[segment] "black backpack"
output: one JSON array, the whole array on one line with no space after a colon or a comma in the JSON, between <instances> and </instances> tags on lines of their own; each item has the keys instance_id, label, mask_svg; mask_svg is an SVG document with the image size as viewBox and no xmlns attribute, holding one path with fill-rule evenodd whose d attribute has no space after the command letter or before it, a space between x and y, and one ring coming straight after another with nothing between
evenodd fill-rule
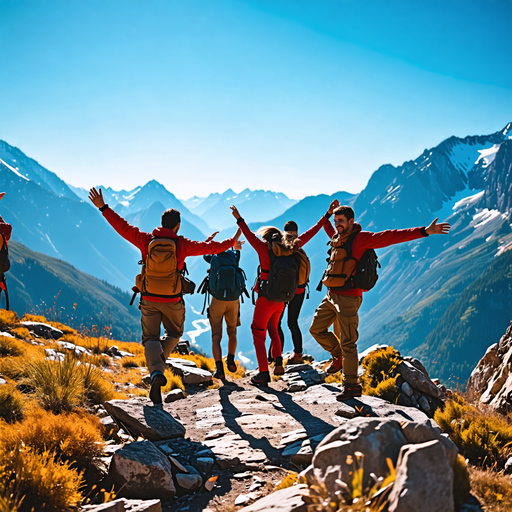
<instances>
[{"instance_id":1,"label":"black backpack","mask_svg":"<svg viewBox=\"0 0 512 512\"><path fill-rule=\"evenodd\" d=\"M295 296L299 283L299 272L300 262L296 254L292 254L289 256L275 256L273 250L269 248L270 266L268 280L259 282L259 294L269 300L275 302L289 302Z\"/></svg>"},{"instance_id":2,"label":"black backpack","mask_svg":"<svg viewBox=\"0 0 512 512\"><path fill-rule=\"evenodd\" d=\"M371 290L376 284L379 276L377 269L382 267L378 261L378 257L374 249L367 249L363 254L357 264L353 274L347 280L344 286L336 289L340 290L360 289L366 291ZM358 233L357 232L350 235L344 245L344 248L347 254L346 259L353 259L352 246L354 240ZM322 285L322 280L321 280L316 290L321 291Z\"/></svg>"}]
</instances>

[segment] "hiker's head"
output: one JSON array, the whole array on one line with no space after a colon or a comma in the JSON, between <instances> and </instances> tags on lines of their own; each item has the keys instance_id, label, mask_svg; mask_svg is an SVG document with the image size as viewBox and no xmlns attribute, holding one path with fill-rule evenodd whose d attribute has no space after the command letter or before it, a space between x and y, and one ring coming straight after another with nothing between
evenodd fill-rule
<instances>
[{"instance_id":1,"label":"hiker's head","mask_svg":"<svg viewBox=\"0 0 512 512\"><path fill-rule=\"evenodd\" d=\"M346 233L352 231L354 223L354 211L351 207L347 206L338 206L334 211L334 223L338 234Z\"/></svg>"},{"instance_id":2,"label":"hiker's head","mask_svg":"<svg viewBox=\"0 0 512 512\"><path fill-rule=\"evenodd\" d=\"M283 235L285 239L288 241L293 242L298 236L298 227L296 222L294 221L289 221L285 223Z\"/></svg>"},{"instance_id":3,"label":"hiker's head","mask_svg":"<svg viewBox=\"0 0 512 512\"><path fill-rule=\"evenodd\" d=\"M283 235L281 231L277 228L272 226L265 226L258 229L257 233L267 242L272 242L274 241L281 242Z\"/></svg>"},{"instance_id":4,"label":"hiker's head","mask_svg":"<svg viewBox=\"0 0 512 512\"><path fill-rule=\"evenodd\" d=\"M177 210L172 208L167 210L162 214L161 223L163 228L169 229L176 233L179 229L181 220L180 212Z\"/></svg>"}]
</instances>

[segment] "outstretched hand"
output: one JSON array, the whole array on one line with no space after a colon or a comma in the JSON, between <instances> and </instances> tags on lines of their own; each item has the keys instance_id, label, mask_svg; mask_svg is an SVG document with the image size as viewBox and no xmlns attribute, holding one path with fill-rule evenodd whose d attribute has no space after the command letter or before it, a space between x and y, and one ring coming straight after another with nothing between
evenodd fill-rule
<instances>
[{"instance_id":1,"label":"outstretched hand","mask_svg":"<svg viewBox=\"0 0 512 512\"><path fill-rule=\"evenodd\" d=\"M244 241L238 241L238 239L235 243L234 248L239 251L242 249L242 245L246 242Z\"/></svg>"},{"instance_id":2,"label":"outstretched hand","mask_svg":"<svg viewBox=\"0 0 512 512\"><path fill-rule=\"evenodd\" d=\"M208 242L212 241L214 238L219 232L217 231L213 233L209 236L207 238L205 241Z\"/></svg>"},{"instance_id":3,"label":"outstretched hand","mask_svg":"<svg viewBox=\"0 0 512 512\"><path fill-rule=\"evenodd\" d=\"M439 234L448 234L449 231L451 227L449 223L445 223L447 222L437 224L438 218L436 218L426 229L426 231L428 235Z\"/></svg>"},{"instance_id":4,"label":"outstretched hand","mask_svg":"<svg viewBox=\"0 0 512 512\"><path fill-rule=\"evenodd\" d=\"M238 227L237 231L233 237L233 238L235 242L235 244L237 243L238 239L242 233L241 229L239 228Z\"/></svg>"},{"instance_id":5,"label":"outstretched hand","mask_svg":"<svg viewBox=\"0 0 512 512\"><path fill-rule=\"evenodd\" d=\"M332 214L336 208L338 208L340 205L339 200L336 199L332 201L327 212L328 214Z\"/></svg>"},{"instance_id":6,"label":"outstretched hand","mask_svg":"<svg viewBox=\"0 0 512 512\"><path fill-rule=\"evenodd\" d=\"M89 194L89 198L96 207L99 208L103 207L105 204L102 194L101 188L100 187L99 192L93 187L92 189L91 187Z\"/></svg>"},{"instance_id":7,"label":"outstretched hand","mask_svg":"<svg viewBox=\"0 0 512 512\"><path fill-rule=\"evenodd\" d=\"M231 206L230 208L232 211L232 215L238 220L241 216L238 210L235 206Z\"/></svg>"}]
</instances>

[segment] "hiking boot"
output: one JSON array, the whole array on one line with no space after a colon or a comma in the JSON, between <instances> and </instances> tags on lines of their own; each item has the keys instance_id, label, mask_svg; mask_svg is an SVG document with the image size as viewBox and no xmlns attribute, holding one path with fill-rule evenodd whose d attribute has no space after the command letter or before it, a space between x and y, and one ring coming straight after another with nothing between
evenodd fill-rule
<instances>
[{"instance_id":1,"label":"hiking boot","mask_svg":"<svg viewBox=\"0 0 512 512\"><path fill-rule=\"evenodd\" d=\"M268 384L271 380L270 376L269 371L265 371L267 372L260 372L254 376L250 379L250 383L256 386L260 387L267 386Z\"/></svg>"},{"instance_id":2,"label":"hiking boot","mask_svg":"<svg viewBox=\"0 0 512 512\"><path fill-rule=\"evenodd\" d=\"M302 358L302 354L293 353L293 356L287 360L287 365L295 365L304 363L304 359Z\"/></svg>"},{"instance_id":3,"label":"hiking boot","mask_svg":"<svg viewBox=\"0 0 512 512\"><path fill-rule=\"evenodd\" d=\"M214 378L219 379L225 379L225 375L223 361L221 360L222 361L217 361L215 362L216 366L216 370L213 376Z\"/></svg>"},{"instance_id":4,"label":"hiking boot","mask_svg":"<svg viewBox=\"0 0 512 512\"><path fill-rule=\"evenodd\" d=\"M336 396L336 400L342 402L353 398L362 396L362 389L361 385L357 384L350 384L348 383L343 386L341 393Z\"/></svg>"},{"instance_id":5,"label":"hiking boot","mask_svg":"<svg viewBox=\"0 0 512 512\"><path fill-rule=\"evenodd\" d=\"M167 380L165 376L160 371L155 371L151 376L151 384L149 393L149 397L151 401L152 401L154 405L162 404L161 388L167 384Z\"/></svg>"},{"instance_id":6,"label":"hiking boot","mask_svg":"<svg viewBox=\"0 0 512 512\"><path fill-rule=\"evenodd\" d=\"M325 369L326 373L330 374L334 374L342 370L343 366L343 359L341 356L336 358L334 356L329 366Z\"/></svg>"},{"instance_id":7,"label":"hiking boot","mask_svg":"<svg viewBox=\"0 0 512 512\"><path fill-rule=\"evenodd\" d=\"M279 376L284 375L285 371L283 365L283 360L282 356L280 356L275 358L275 363L273 373L274 375Z\"/></svg>"},{"instance_id":8,"label":"hiking boot","mask_svg":"<svg viewBox=\"0 0 512 512\"><path fill-rule=\"evenodd\" d=\"M234 359L235 356L233 354L229 354L228 353L226 362L227 364L227 368L229 372L234 373L237 371L237 366Z\"/></svg>"}]
</instances>

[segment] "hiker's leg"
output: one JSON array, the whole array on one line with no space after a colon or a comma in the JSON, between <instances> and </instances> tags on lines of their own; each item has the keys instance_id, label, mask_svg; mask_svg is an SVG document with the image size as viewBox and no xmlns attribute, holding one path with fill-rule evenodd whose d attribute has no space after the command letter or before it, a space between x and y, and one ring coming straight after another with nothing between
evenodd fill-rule
<instances>
[{"instance_id":1,"label":"hiker's leg","mask_svg":"<svg viewBox=\"0 0 512 512\"><path fill-rule=\"evenodd\" d=\"M212 337L212 354L215 361L217 362L222 360L221 340L222 338L222 321L224 314L225 307L223 301L219 301L214 297L212 297L211 303L208 309L208 316L211 327Z\"/></svg>"},{"instance_id":2,"label":"hiker's leg","mask_svg":"<svg viewBox=\"0 0 512 512\"><path fill-rule=\"evenodd\" d=\"M337 358L341 357L342 353L339 340L333 333L328 330L336 317L336 310L331 298L331 294L328 293L316 310L310 327L310 333L317 342L327 351L331 354L333 358Z\"/></svg>"},{"instance_id":3,"label":"hiker's leg","mask_svg":"<svg viewBox=\"0 0 512 512\"><path fill-rule=\"evenodd\" d=\"M226 329L228 336L228 354L235 355L237 346L237 328L239 324L239 301L238 299L234 301L228 301L226 305L225 317L226 325Z\"/></svg>"},{"instance_id":4,"label":"hiker's leg","mask_svg":"<svg viewBox=\"0 0 512 512\"><path fill-rule=\"evenodd\" d=\"M266 332L269 320L274 312L273 304L275 304L263 297L258 297L254 311L253 320L251 326L256 355L260 372L268 371L268 364L265 345Z\"/></svg>"},{"instance_id":5,"label":"hiker's leg","mask_svg":"<svg viewBox=\"0 0 512 512\"><path fill-rule=\"evenodd\" d=\"M147 365L149 372L159 371L163 374L165 371L165 361L163 354L162 345L160 339L160 328L162 320L162 314L160 310L154 306L158 303L153 303L142 298L140 306L141 312L142 341L145 351L145 356Z\"/></svg>"},{"instance_id":6,"label":"hiker's leg","mask_svg":"<svg viewBox=\"0 0 512 512\"><path fill-rule=\"evenodd\" d=\"M301 293L296 295L288 305L288 326L291 332L294 346L294 351L297 355L301 355L303 352L303 343L302 334L298 322L298 320L305 296L305 293Z\"/></svg>"},{"instance_id":7,"label":"hiker's leg","mask_svg":"<svg viewBox=\"0 0 512 512\"><path fill-rule=\"evenodd\" d=\"M276 361L276 365L282 365L282 360L280 363L275 359L282 356L282 347L278 329L279 323L282 318L284 309L284 303L273 303L274 310L273 314L269 317L268 328L269 336L271 339L271 350L273 359Z\"/></svg>"},{"instance_id":8,"label":"hiker's leg","mask_svg":"<svg viewBox=\"0 0 512 512\"><path fill-rule=\"evenodd\" d=\"M342 350L344 383L351 384L356 384L358 380L357 374L358 370L358 353L357 349L358 329L358 321L359 323L358 311L362 302L362 297L354 296L343 296L339 295L333 298L338 308L338 313L337 318L339 322L340 332L340 343Z\"/></svg>"},{"instance_id":9,"label":"hiker's leg","mask_svg":"<svg viewBox=\"0 0 512 512\"><path fill-rule=\"evenodd\" d=\"M281 353L283 350L285 338L284 333L282 329L282 321L285 313L286 307L285 307L279 319L278 330L279 338L281 346ZM274 359L272 353L273 348L272 347L272 341L271 343L268 350L268 361L273 363Z\"/></svg>"},{"instance_id":10,"label":"hiker's leg","mask_svg":"<svg viewBox=\"0 0 512 512\"><path fill-rule=\"evenodd\" d=\"M336 337L339 339L341 338L341 330L340 323L337 317L336 318L332 326L332 330Z\"/></svg>"},{"instance_id":11,"label":"hiker's leg","mask_svg":"<svg viewBox=\"0 0 512 512\"><path fill-rule=\"evenodd\" d=\"M158 307L162 312L162 319L165 330L164 336L161 339L165 360L168 358L178 343L184 331L185 315L185 305L183 300L178 301L180 302L159 303Z\"/></svg>"}]
</instances>

